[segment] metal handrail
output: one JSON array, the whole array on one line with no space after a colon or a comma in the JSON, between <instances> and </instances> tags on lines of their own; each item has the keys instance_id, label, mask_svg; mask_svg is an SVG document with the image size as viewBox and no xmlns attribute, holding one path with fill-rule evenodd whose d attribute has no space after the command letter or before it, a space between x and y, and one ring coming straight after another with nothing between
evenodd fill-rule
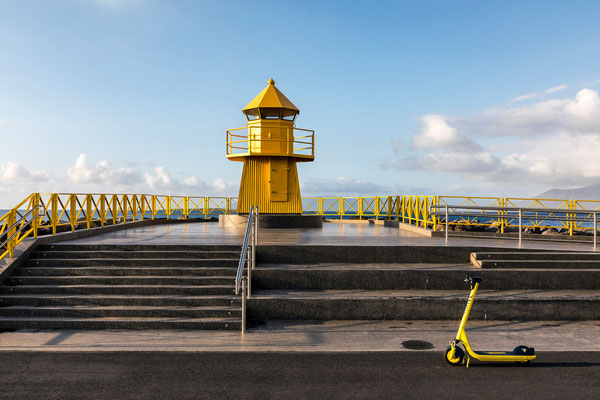
<instances>
[{"instance_id":1,"label":"metal handrail","mask_svg":"<svg viewBox=\"0 0 600 400\"><path fill-rule=\"evenodd\" d=\"M438 204L434 204L429 207L434 209L443 209L447 207L449 209L470 209L481 210L504 211L527 211L536 212L561 213L566 213L570 214L574 213L587 214L591 214L595 212L600 212L600 210L591 210L579 209L581 210L573 209L573 210L564 208L560 209L541 208L523 207L510 207L474 206L452 205Z\"/></svg>"},{"instance_id":2,"label":"metal handrail","mask_svg":"<svg viewBox=\"0 0 600 400\"><path fill-rule=\"evenodd\" d=\"M252 292L251 291L250 283L251 271L255 267L256 253L256 247L258 244L258 206L252 205L248 217L248 222L246 228L236 275L235 286L235 294L238 295L243 276L243 271L244 263L247 263L248 271L248 293Z\"/></svg>"},{"instance_id":3,"label":"metal handrail","mask_svg":"<svg viewBox=\"0 0 600 400\"><path fill-rule=\"evenodd\" d=\"M24 224L16 230L13 234L8 237L0 244L0 248L4 247L8 243L16 236L27 226L35 220L35 218L39 218L44 216L44 210L32 219L26 224ZM21 218L4 231L8 232L17 226L21 224L24 219L35 210L39 208L44 208L40 205L34 205L30 210L20 217Z\"/></svg>"},{"instance_id":4,"label":"metal handrail","mask_svg":"<svg viewBox=\"0 0 600 400\"><path fill-rule=\"evenodd\" d=\"M246 323L246 299L251 296L251 271L254 269L256 260L256 247L258 243L258 206L252 205L248 217L248 221L244 237L240 258L236 275L235 286L235 294L238 295L241 287L242 291L242 325L241 330L242 334L245 333ZM243 277L243 270L245 262L247 265L247 276Z\"/></svg>"},{"instance_id":5,"label":"metal handrail","mask_svg":"<svg viewBox=\"0 0 600 400\"><path fill-rule=\"evenodd\" d=\"M578 218L569 214L581 214L593 216L593 249L597 249L598 216L600 210L580 210L535 208L527 207L510 207L478 206L448 205L435 204L430 206L430 209L444 209L444 212L436 212L429 214L433 216L445 215L445 240L448 241L449 231L449 216L498 218L509 219L513 219L518 218L519 222L518 229L518 235L519 245L522 241L522 232L523 226L522 222L523 218L528 219L534 217L546 220L554 220L570 222L582 221L586 221L590 218ZM480 210L484 211L480 214L453 212L449 212L449 209ZM529 214L524 214L524 212L537 213L543 212L548 214L563 213L567 214L563 217L551 216L540 216ZM497 213L491 214L486 214L485 210L504 212L507 214L501 214ZM508 214L510 211L518 214Z\"/></svg>"}]
</instances>

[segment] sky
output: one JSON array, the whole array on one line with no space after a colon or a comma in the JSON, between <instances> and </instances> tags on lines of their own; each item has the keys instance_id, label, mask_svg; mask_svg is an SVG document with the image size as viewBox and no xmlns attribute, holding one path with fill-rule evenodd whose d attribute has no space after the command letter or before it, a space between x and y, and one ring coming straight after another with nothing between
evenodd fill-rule
<instances>
[{"instance_id":1,"label":"sky","mask_svg":"<svg viewBox=\"0 0 600 400\"><path fill-rule=\"evenodd\" d=\"M39 0L0 0L0 208L8 208L33 192L184 194L198 196L237 196L243 163L228 161L225 156L225 131L246 125L241 109L265 87L269 78L300 109L296 127L315 130L315 161L298 165L303 196L332 196L424 194L512 196L534 196L551 188L569 188L600 183L600 23L600 1L300 1Z\"/></svg>"}]
</instances>

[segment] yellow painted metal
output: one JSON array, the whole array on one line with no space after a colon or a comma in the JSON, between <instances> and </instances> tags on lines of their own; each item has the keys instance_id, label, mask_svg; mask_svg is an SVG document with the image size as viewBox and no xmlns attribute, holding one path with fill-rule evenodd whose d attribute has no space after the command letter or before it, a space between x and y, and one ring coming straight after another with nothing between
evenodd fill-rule
<instances>
[{"instance_id":1,"label":"yellow painted metal","mask_svg":"<svg viewBox=\"0 0 600 400\"><path fill-rule=\"evenodd\" d=\"M301 214L302 207L296 162L314 161L314 131L295 128L294 119L299 112L298 108L277 89L272 78L266 88L242 110L248 119L247 127L228 130L226 134L226 155L229 160L244 162L237 206L237 213L248 214L252 205L258 205L261 214ZM295 131L302 131L303 135L295 137Z\"/></svg>"},{"instance_id":2,"label":"yellow painted metal","mask_svg":"<svg viewBox=\"0 0 600 400\"><path fill-rule=\"evenodd\" d=\"M245 111L257 108L285 108L299 112L298 108L280 91L275 86L275 80L270 79L267 86L242 110Z\"/></svg>"},{"instance_id":3,"label":"yellow painted metal","mask_svg":"<svg viewBox=\"0 0 600 400\"><path fill-rule=\"evenodd\" d=\"M431 228L440 223L439 217L431 216L429 212L431 204L490 206L539 208L540 213L528 213L523 218L523 225L542 228L553 227L566 229L572 235L576 230L592 229L593 215L582 221L572 221L573 210L600 210L600 200L532 199L514 198L440 196L378 196L356 197L300 197L296 164L284 157L277 158L278 168L285 168L286 159L290 169L287 173L288 201L272 201L268 180L271 176L272 157L250 157L244 169L243 179L250 183L252 194L258 193L265 200L256 204L266 213L287 213L311 215L320 215L331 218L382 219L391 219L418 226ZM242 208L251 206L250 196L229 197L179 196L136 194L99 194L33 193L15 206L6 214L0 217L0 243L18 229L24 227L22 231L0 249L0 258L11 256L16 245L30 235L36 236L41 228L45 234L54 234L67 230L84 229L141 220L145 218L205 218L221 214L231 214ZM515 217L502 214L494 217L490 213L490 221L482 221L473 216L450 221L452 225L473 225L511 227L519 225ZM38 204L44 210L39 219L31 220L29 226L23 225L30 222L24 221L17 227L8 229ZM562 219L555 221L545 221L548 215ZM564 212L548 211L550 209L564 210Z\"/></svg>"},{"instance_id":4,"label":"yellow painted metal","mask_svg":"<svg viewBox=\"0 0 600 400\"><path fill-rule=\"evenodd\" d=\"M239 194L237 208L237 212L243 214L247 213L252 205L258 205L261 214L300 214L302 211L302 206L296 164L292 159L286 158L276 161L277 166L273 165L271 157L251 157L244 163L244 167L242 175L242 183ZM284 188L283 178L278 182L269 182L269 178L272 177L271 173L274 168L284 169L281 173L286 174L287 184Z\"/></svg>"},{"instance_id":5,"label":"yellow painted metal","mask_svg":"<svg viewBox=\"0 0 600 400\"><path fill-rule=\"evenodd\" d=\"M456 342L462 342L469 355L470 356L481 361L501 361L508 362L515 361L523 362L535 359L536 355L522 356L518 356L507 354L503 354L506 352L484 352L488 354L477 353L471 348L465 329L468 318L479 286L479 282L476 282L470 294L456 337ZM450 343L454 351L455 343Z\"/></svg>"}]
</instances>

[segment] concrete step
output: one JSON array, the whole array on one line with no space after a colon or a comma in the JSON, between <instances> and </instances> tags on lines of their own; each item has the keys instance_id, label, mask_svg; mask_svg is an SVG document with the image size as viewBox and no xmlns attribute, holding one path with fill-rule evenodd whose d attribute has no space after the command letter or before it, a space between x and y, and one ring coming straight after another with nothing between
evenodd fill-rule
<instances>
[{"instance_id":1,"label":"concrete step","mask_svg":"<svg viewBox=\"0 0 600 400\"><path fill-rule=\"evenodd\" d=\"M93 318L112 317L117 317L174 318L178 317L185 318L241 318L241 309L237 307L177 307L141 306L59 306L46 305L48 306L13 306L0 308L0 317L59 317L76 318L89 317Z\"/></svg>"},{"instance_id":2,"label":"concrete step","mask_svg":"<svg viewBox=\"0 0 600 400\"><path fill-rule=\"evenodd\" d=\"M274 319L289 320L454 320L459 321L463 313L469 294L469 290L451 291L414 290L410 291L393 290L387 291L371 291L349 290L313 291L285 290L260 291L254 290L248 304L249 317L256 321L265 321ZM478 293L469 319L490 320L600 320L600 290L582 291L513 290L501 291L487 291L483 290Z\"/></svg>"},{"instance_id":3,"label":"concrete step","mask_svg":"<svg viewBox=\"0 0 600 400\"><path fill-rule=\"evenodd\" d=\"M482 261L487 260L596 260L600 261L600 252L552 252L529 252L523 251L521 252L479 252L471 253L471 258L473 259Z\"/></svg>"},{"instance_id":4,"label":"concrete step","mask_svg":"<svg viewBox=\"0 0 600 400\"><path fill-rule=\"evenodd\" d=\"M195 285L99 285L33 285L1 286L0 293L5 294L115 294L150 295L168 294L177 295L231 295L234 291L234 285L205 285L201 286Z\"/></svg>"},{"instance_id":5,"label":"concrete step","mask_svg":"<svg viewBox=\"0 0 600 400\"><path fill-rule=\"evenodd\" d=\"M16 268L14 272L16 276L104 276L108 275L117 276L221 276L234 277L237 271L236 267L221 268L217 267L126 267L112 267L107 266L103 267L32 267L26 268L24 267Z\"/></svg>"},{"instance_id":6,"label":"concrete step","mask_svg":"<svg viewBox=\"0 0 600 400\"><path fill-rule=\"evenodd\" d=\"M427 246L416 245L378 246L366 245L354 246L342 245L260 245L257 249L257 262L262 263L470 263L470 253L477 252L489 252L498 251L498 247L468 246L439 246L435 245Z\"/></svg>"},{"instance_id":7,"label":"concrete step","mask_svg":"<svg viewBox=\"0 0 600 400\"><path fill-rule=\"evenodd\" d=\"M0 330L43 329L59 329L66 330L71 329L88 330L111 329L165 329L206 330L241 330L241 319L201 318L135 318L129 317L125 318L111 317L99 318L33 317L0 317Z\"/></svg>"},{"instance_id":8,"label":"concrete step","mask_svg":"<svg viewBox=\"0 0 600 400\"><path fill-rule=\"evenodd\" d=\"M235 296L231 293L226 296L221 296L177 295L143 295L121 294L43 294L36 293L32 294L0 294L0 307L4 307L20 305L23 306L48 306L52 305L63 306L146 306L169 307L182 307L186 306L199 307L205 306L224 307L241 307L241 296Z\"/></svg>"},{"instance_id":9,"label":"concrete step","mask_svg":"<svg viewBox=\"0 0 600 400\"><path fill-rule=\"evenodd\" d=\"M332 290L415 290L464 290L468 287L464 280L468 272L483 277L482 288L490 290L531 289L535 290L542 289L559 290L563 289L580 290L592 290L600 288L600 269L581 270L563 269L546 270L542 269L480 269L467 264L333 264L259 264L252 273L252 288L258 290L265 289Z\"/></svg>"},{"instance_id":10,"label":"concrete step","mask_svg":"<svg viewBox=\"0 0 600 400\"><path fill-rule=\"evenodd\" d=\"M237 251L241 251L241 245L154 245L132 244L47 244L37 246L35 251L128 251L132 252L141 251Z\"/></svg>"},{"instance_id":11,"label":"concrete step","mask_svg":"<svg viewBox=\"0 0 600 400\"><path fill-rule=\"evenodd\" d=\"M70 250L44 250L32 252L29 259L58 259L62 258L67 259L112 258L121 258L125 259L138 258L161 259L171 258L184 259L228 259L239 260L241 250L237 251L188 251L178 250L174 251L160 250L140 251L108 250L98 250L94 251L88 250L78 251Z\"/></svg>"},{"instance_id":12,"label":"concrete step","mask_svg":"<svg viewBox=\"0 0 600 400\"><path fill-rule=\"evenodd\" d=\"M23 262L23 267L46 267L57 266L61 267L102 266L137 267L181 267L185 266L204 267L237 267L239 260L235 259L189 259L173 258L167 259L157 258L159 259L143 258L126 259L120 258L100 258L78 259L66 259L62 258L56 259L44 258L46 259L28 259Z\"/></svg>"},{"instance_id":13,"label":"concrete step","mask_svg":"<svg viewBox=\"0 0 600 400\"><path fill-rule=\"evenodd\" d=\"M7 278L4 284L13 286L20 285L93 285L97 284L110 285L210 285L231 285L235 277L203 276L17 276Z\"/></svg>"},{"instance_id":14,"label":"concrete step","mask_svg":"<svg viewBox=\"0 0 600 400\"><path fill-rule=\"evenodd\" d=\"M481 268L501 268L524 269L534 268L539 269L600 269L600 260L482 260L477 262Z\"/></svg>"}]
</instances>

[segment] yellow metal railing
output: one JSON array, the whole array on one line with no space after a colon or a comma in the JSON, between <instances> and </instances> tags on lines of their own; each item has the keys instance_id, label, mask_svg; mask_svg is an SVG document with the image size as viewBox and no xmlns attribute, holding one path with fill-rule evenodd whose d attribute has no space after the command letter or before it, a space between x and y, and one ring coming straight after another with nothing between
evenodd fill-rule
<instances>
[{"instance_id":1,"label":"yellow metal railing","mask_svg":"<svg viewBox=\"0 0 600 400\"><path fill-rule=\"evenodd\" d=\"M300 128L247 126L246 127L231 129L226 131L226 156L229 158L244 157L253 155L268 156L290 156L310 160L314 160L314 131ZM295 135L298 131L303 133L299 136Z\"/></svg>"},{"instance_id":2,"label":"yellow metal railing","mask_svg":"<svg viewBox=\"0 0 600 400\"><path fill-rule=\"evenodd\" d=\"M207 218L223 214L234 214L237 204L237 198L225 197L175 196L136 194L80 194L58 193L33 193L0 218L0 245L0 260L7 256L12 257L14 248L32 233L35 237L39 234L55 234L59 232L121 224L149 219L165 218L170 219ZM41 211L34 219L22 218L38 207Z\"/></svg>"},{"instance_id":3,"label":"yellow metal railing","mask_svg":"<svg viewBox=\"0 0 600 400\"><path fill-rule=\"evenodd\" d=\"M172 196L139 194L80 194L58 193L33 193L0 218L0 260L7 256L12 257L14 248L30 235L47 234L121 224L149 219L173 219L208 218L223 214L236 214L237 197ZM448 221L449 225L497 227L501 233L508 227L519 227L518 220L513 213L490 210L477 210L476 207L516 208L528 208L522 216L523 227L567 229L572 236L576 230L593 230L593 214L575 219L575 210L600 210L600 201L582 200L447 196L404 196L328 197L302 197L303 215L321 215L327 218L394 220L411 225L435 229L438 224L446 223L442 214L432 214L431 205L467 206L466 210ZM456 211L449 207L449 211L452 215Z\"/></svg>"}]
</instances>

